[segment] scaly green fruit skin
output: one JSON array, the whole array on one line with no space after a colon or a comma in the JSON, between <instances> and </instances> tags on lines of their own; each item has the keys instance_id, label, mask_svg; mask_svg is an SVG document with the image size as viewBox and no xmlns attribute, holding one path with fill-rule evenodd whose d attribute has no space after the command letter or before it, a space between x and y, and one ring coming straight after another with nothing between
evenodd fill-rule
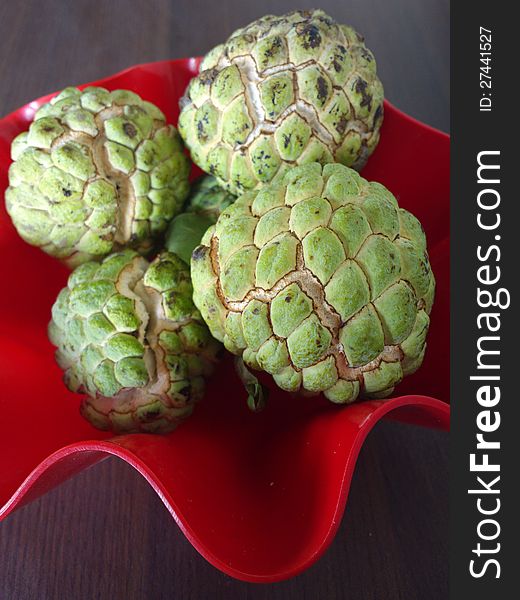
<instances>
[{"instance_id":1,"label":"scaly green fruit skin","mask_svg":"<svg viewBox=\"0 0 520 600\"><path fill-rule=\"evenodd\" d=\"M215 177L209 175L205 175L196 180L192 187L189 195L184 207L185 212L201 214L210 218L215 223L223 210L233 203L237 199L235 196L221 187Z\"/></svg>"},{"instance_id":2,"label":"scaly green fruit skin","mask_svg":"<svg viewBox=\"0 0 520 600\"><path fill-rule=\"evenodd\" d=\"M200 242L206 230L216 222L221 212L236 200L236 197L220 187L214 177L206 175L198 179L191 188L190 194L184 206L184 211L173 219L168 228L165 238L165 247L179 256L189 264L193 250Z\"/></svg>"},{"instance_id":3,"label":"scaly green fruit skin","mask_svg":"<svg viewBox=\"0 0 520 600\"><path fill-rule=\"evenodd\" d=\"M193 161L206 172L215 176L221 185L236 195L281 179L290 167L316 161L323 164L335 161L360 170L377 145L383 116L383 87L377 76L374 55L364 46L363 38L350 27L339 24L321 10L291 12L280 17L268 15L233 33L227 41L211 50L202 61L199 75L192 80L180 104L179 130L190 150Z\"/></svg>"},{"instance_id":4,"label":"scaly green fruit skin","mask_svg":"<svg viewBox=\"0 0 520 600\"><path fill-rule=\"evenodd\" d=\"M191 413L195 404L203 394L205 377L210 375L219 345L211 336L192 300L192 288L188 266L173 253L163 252L151 263L134 251L127 250L110 255L100 263L92 261L77 267L69 277L68 284L60 293L53 307L49 331L50 340L57 347L56 360L64 372L64 382L71 391L87 394L82 405L82 414L97 427L121 433L138 432L168 432Z\"/></svg>"},{"instance_id":5,"label":"scaly green fruit skin","mask_svg":"<svg viewBox=\"0 0 520 600\"><path fill-rule=\"evenodd\" d=\"M13 162L9 170L9 187L6 192L6 207L18 232L25 241L64 261L72 267L90 260L99 260L111 253L129 247L144 255L152 248L158 235L163 233L172 217L179 212L189 191L189 161L183 151L182 141L175 127L166 124L164 115L157 107L130 91L118 90L111 92L99 87L87 87L83 91L68 87L38 110L28 130L15 137L11 150Z\"/></svg>"},{"instance_id":6,"label":"scaly green fruit skin","mask_svg":"<svg viewBox=\"0 0 520 600\"><path fill-rule=\"evenodd\" d=\"M242 357L247 366L269 372L281 388L293 392L322 393L333 402L348 403L359 397L385 397L403 377L419 368L424 355L435 284L428 258L424 232L418 220L410 213L399 207L394 196L381 184L366 181L355 171L343 165L312 163L292 168L280 182L243 195L222 213L217 223L206 232L201 244L193 253L191 267L195 302L212 333L231 352Z\"/></svg>"}]
</instances>

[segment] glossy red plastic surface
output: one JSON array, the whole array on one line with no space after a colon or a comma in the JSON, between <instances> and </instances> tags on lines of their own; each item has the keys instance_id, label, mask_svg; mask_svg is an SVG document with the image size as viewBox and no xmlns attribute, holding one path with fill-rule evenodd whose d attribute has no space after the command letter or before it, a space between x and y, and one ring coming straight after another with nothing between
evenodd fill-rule
<instances>
[{"instance_id":1,"label":"glossy red plastic surface","mask_svg":"<svg viewBox=\"0 0 520 600\"><path fill-rule=\"evenodd\" d=\"M152 485L188 539L207 560L227 574L249 581L272 582L298 574L319 558L335 535L344 510L358 453L370 429L384 416L447 430L449 419L449 209L449 137L410 118L386 103L381 143L362 174L385 184L396 194L401 205L413 211L425 225L433 268L438 286L424 366L396 389L399 395L385 401L368 401L340 409L324 400L296 398L273 389L266 411L254 415L247 410L244 395L228 357L211 381L206 396L191 419L167 437L141 434L112 437L91 427L78 414L78 397L65 389L45 332L52 304L68 275L67 269L37 249L26 244L17 236L1 202L0 213L0 255L2 259L2 290L0 302L0 518L109 454L118 456L136 468ZM177 101L199 66L197 58L140 65L96 83L111 89L128 88L157 104L174 124L178 116ZM30 103L0 121L0 190L6 188L11 139L27 127L36 108L49 97Z\"/></svg>"}]
</instances>

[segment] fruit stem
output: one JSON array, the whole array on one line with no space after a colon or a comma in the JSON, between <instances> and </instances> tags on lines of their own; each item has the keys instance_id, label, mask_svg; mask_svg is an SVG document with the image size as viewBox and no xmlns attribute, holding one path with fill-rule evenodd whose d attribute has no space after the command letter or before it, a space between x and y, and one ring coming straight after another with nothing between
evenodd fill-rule
<instances>
[{"instance_id":1,"label":"fruit stem","mask_svg":"<svg viewBox=\"0 0 520 600\"><path fill-rule=\"evenodd\" d=\"M235 359L235 369L248 394L247 403L249 409L254 412L258 412L264 409L265 407L268 395L268 389L260 383L258 379L246 366L242 358L238 356Z\"/></svg>"}]
</instances>

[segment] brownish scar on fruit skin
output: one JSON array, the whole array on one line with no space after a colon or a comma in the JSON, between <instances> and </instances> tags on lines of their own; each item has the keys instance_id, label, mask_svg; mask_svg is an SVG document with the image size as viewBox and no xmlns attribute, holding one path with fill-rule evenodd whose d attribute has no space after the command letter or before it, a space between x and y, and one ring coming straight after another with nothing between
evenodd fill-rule
<instances>
[{"instance_id":1,"label":"brownish scar on fruit skin","mask_svg":"<svg viewBox=\"0 0 520 600\"><path fill-rule=\"evenodd\" d=\"M311 24L298 24L296 27L296 31L299 36L305 37L305 40L303 42L303 47L306 49L313 49L319 47L322 39L319 30L315 25Z\"/></svg>"},{"instance_id":2,"label":"brownish scar on fruit skin","mask_svg":"<svg viewBox=\"0 0 520 600\"><path fill-rule=\"evenodd\" d=\"M321 77L321 76L317 78L317 87L318 99L323 103L326 101L328 93L328 85L326 81L323 77Z\"/></svg>"},{"instance_id":3,"label":"brownish scar on fruit skin","mask_svg":"<svg viewBox=\"0 0 520 600\"><path fill-rule=\"evenodd\" d=\"M137 134L137 130L135 126L131 123L127 122L125 122L123 126L123 129L126 135L127 135L131 138L134 138Z\"/></svg>"},{"instance_id":4,"label":"brownish scar on fruit skin","mask_svg":"<svg viewBox=\"0 0 520 600\"><path fill-rule=\"evenodd\" d=\"M355 86L355 91L362 95L362 100L360 104L362 107L367 106L370 111L370 109L372 100L372 96L367 93L367 82L362 79L357 79Z\"/></svg>"}]
</instances>

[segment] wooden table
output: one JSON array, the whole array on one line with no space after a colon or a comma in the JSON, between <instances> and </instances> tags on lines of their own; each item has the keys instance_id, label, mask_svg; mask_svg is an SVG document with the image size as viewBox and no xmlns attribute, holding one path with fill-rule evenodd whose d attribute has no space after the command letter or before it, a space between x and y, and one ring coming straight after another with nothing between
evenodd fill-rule
<instances>
[{"instance_id":1,"label":"wooden table","mask_svg":"<svg viewBox=\"0 0 520 600\"><path fill-rule=\"evenodd\" d=\"M360 457L343 523L331 548L316 565L292 581L263 586L237 582L208 565L188 543L155 494L137 473L117 459L108 459L12 515L0 527L0 600L109 600L212 599L407 600L441 600L447 597L448 435L390 422L379 425L368 439ZM0 1L0 116L35 97L71 84L92 80L139 62L202 54L233 31L264 13L281 13L303 5L287 1L191 0L25 0L21 2ZM449 126L449 4L447 0L321 0L321 6L339 21L351 23L362 32L375 55L388 98L402 110L445 131Z\"/></svg>"}]
</instances>

